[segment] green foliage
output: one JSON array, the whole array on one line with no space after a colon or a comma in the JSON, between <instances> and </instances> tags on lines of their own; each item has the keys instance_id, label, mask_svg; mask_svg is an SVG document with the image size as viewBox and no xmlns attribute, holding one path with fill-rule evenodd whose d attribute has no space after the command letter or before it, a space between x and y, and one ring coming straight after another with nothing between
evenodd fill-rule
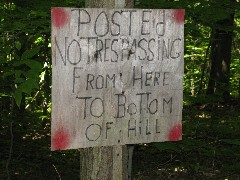
<instances>
[{"instance_id":1,"label":"green foliage","mask_svg":"<svg viewBox=\"0 0 240 180\"><path fill-rule=\"evenodd\" d=\"M38 88L39 80L39 74L41 73L42 69L42 65L34 56L38 57L37 56L38 52L39 53L40 48L37 47L35 48L24 51L21 57L17 56L11 61L12 66L10 67L11 71L4 71L2 76L6 79L10 78L13 79L13 84L14 82L15 87L12 91L14 99L16 100L16 104L20 107L21 102L22 98L22 93L25 93L29 95L36 89ZM16 45L16 49L19 50L21 49L21 44L18 40L15 44Z\"/></svg>"},{"instance_id":2,"label":"green foliage","mask_svg":"<svg viewBox=\"0 0 240 180\"><path fill-rule=\"evenodd\" d=\"M238 106L234 107L232 104L216 103L214 104L209 104L207 105L203 103L198 105L194 103L190 103L184 106L183 113L183 140L179 142L169 142L155 143L153 144L159 152L160 160L158 161L164 162L165 168L169 170L169 173L177 173L173 167L180 167L186 170L187 175L185 179L189 178L191 173L194 174L194 178L201 179L219 179L222 177L233 176L238 174L240 167L238 159L240 158L239 150L240 142L239 136L240 128L239 123L240 113L238 110ZM172 159L168 160L164 159L167 154L172 154ZM177 174L182 176L183 172L182 171Z\"/></svg>"},{"instance_id":3,"label":"green foliage","mask_svg":"<svg viewBox=\"0 0 240 180\"><path fill-rule=\"evenodd\" d=\"M223 139L222 142L229 144L234 145L240 146L240 139Z\"/></svg>"},{"instance_id":4,"label":"green foliage","mask_svg":"<svg viewBox=\"0 0 240 180\"><path fill-rule=\"evenodd\" d=\"M180 143L165 142L161 143L156 143L154 144L156 148L160 151L175 152L181 152L181 149L179 149L179 145L178 144Z\"/></svg>"},{"instance_id":5,"label":"green foliage","mask_svg":"<svg viewBox=\"0 0 240 180\"><path fill-rule=\"evenodd\" d=\"M0 43L4 45L0 47L0 62L1 76L0 80L2 85L0 91L5 93L14 98L18 107L27 99L31 102L33 101L32 95L36 93L42 85L47 83L43 90L43 93L37 93L42 95L41 99L43 100L46 96L50 97L49 83L50 83L49 69L51 65L50 61L51 57L49 43L50 45L50 31L51 33L50 24L50 13L51 7L58 6L68 6L66 5L80 7L84 5L84 1L39 1L35 0L31 1L23 1L0 2L0 7L1 11L0 18L1 22L0 27L1 34ZM40 75L45 74L46 68L48 72L45 78L41 77L45 81L40 81ZM43 64L47 64L47 67L43 68ZM24 101L22 100L24 94ZM48 94L44 93L48 91Z\"/></svg>"},{"instance_id":6,"label":"green foliage","mask_svg":"<svg viewBox=\"0 0 240 180\"><path fill-rule=\"evenodd\" d=\"M138 0L136 4L137 8L178 8L185 9L185 57L184 94L183 127L183 142L174 142L154 143L158 153L152 160L156 165L152 168L145 168L152 164L147 164L142 171L158 172L160 168L164 169L166 176L162 174L150 179L156 179L160 177L167 179L171 178L171 173L178 173L179 168L183 174L187 170L188 179L207 179L212 178L221 179L240 172L240 165L238 161L240 157L239 150L240 143L239 108L235 101L231 104L224 104L222 99L217 96L206 96L205 94L209 78L210 66L209 53L210 55L211 30L215 28L227 31L234 31L230 80L230 89L232 97L239 97L240 75L240 3L230 0L193 0L189 1L177 0ZM2 123L0 133L2 151L4 155L1 161L1 167L5 167L8 156L9 136L9 122L14 122L14 151L11 169L16 179L32 178L53 179L59 178L52 164L55 164L63 177L69 178L69 174L73 173L71 180L78 172L78 152L73 151L49 153L50 140L49 133L50 114L51 110L51 52L50 48L51 20L51 7L84 7L84 1L67 0L61 1L14 0L12 1L0 1L0 99L0 118ZM234 29L223 23L218 23L225 20L235 11L235 24ZM5 170L0 170L0 179L6 179ZM164 165L159 168L156 157L163 161ZM215 169L221 172L219 176L215 174ZM18 108L12 102L13 97ZM23 113L20 107L24 107L25 113ZM174 157L169 160L169 154ZM149 179L149 175L142 179ZM143 158L148 150L145 150Z\"/></svg>"},{"instance_id":7,"label":"green foliage","mask_svg":"<svg viewBox=\"0 0 240 180\"><path fill-rule=\"evenodd\" d=\"M209 58L211 44L210 43L212 39L211 34L211 30L216 28L220 30L229 31L234 31L235 35L234 38L234 42L235 46L233 48L231 68L230 86L231 94L236 97L238 93L239 81L239 74L238 70L239 64L239 38L240 40L239 29L240 26L239 21L240 9L240 5L237 1L227 0L220 1L214 0L207 0L201 1L197 0L187 1L178 1L174 0L170 1L164 0L153 0L147 1L141 0L137 2L137 7L142 8L157 8L161 9L168 8L176 8L185 9L185 64L184 87L184 93L187 95L196 95L206 93L207 84L209 79L210 65L210 56ZM235 12L235 25L233 29L226 23L221 23L226 21L226 19L230 17L233 12Z\"/></svg>"}]
</instances>

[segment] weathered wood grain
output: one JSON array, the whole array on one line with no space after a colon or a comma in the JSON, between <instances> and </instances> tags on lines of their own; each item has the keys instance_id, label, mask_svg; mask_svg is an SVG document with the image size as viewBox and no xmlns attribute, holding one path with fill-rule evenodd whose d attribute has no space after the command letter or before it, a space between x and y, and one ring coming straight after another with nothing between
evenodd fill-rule
<instances>
[{"instance_id":1,"label":"weathered wood grain","mask_svg":"<svg viewBox=\"0 0 240 180\"><path fill-rule=\"evenodd\" d=\"M150 9L146 10L132 9L94 9L52 8L52 66L53 70L52 95L52 150L118 145L181 140L181 120L183 93L182 95L183 71L183 53L184 33L183 10L156 10Z\"/></svg>"}]
</instances>

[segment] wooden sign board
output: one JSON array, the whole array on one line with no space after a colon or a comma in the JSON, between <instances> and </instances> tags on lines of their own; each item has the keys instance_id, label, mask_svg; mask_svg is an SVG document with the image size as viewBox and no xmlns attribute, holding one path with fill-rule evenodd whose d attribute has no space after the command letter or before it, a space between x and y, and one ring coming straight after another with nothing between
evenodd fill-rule
<instances>
[{"instance_id":1,"label":"wooden sign board","mask_svg":"<svg viewBox=\"0 0 240 180\"><path fill-rule=\"evenodd\" d=\"M145 9L88 9L66 8L52 8L52 91L52 103L51 146L52 150L57 150L104 146L181 140L182 134L182 120L183 83L184 29L184 10Z\"/></svg>"}]
</instances>

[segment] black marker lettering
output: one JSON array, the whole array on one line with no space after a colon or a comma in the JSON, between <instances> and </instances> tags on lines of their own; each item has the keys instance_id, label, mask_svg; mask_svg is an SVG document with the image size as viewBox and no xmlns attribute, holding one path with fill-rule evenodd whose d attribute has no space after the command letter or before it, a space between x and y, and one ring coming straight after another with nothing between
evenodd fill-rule
<instances>
[{"instance_id":1,"label":"black marker lettering","mask_svg":"<svg viewBox=\"0 0 240 180\"><path fill-rule=\"evenodd\" d=\"M56 50L57 49L60 55L62 61L65 66L66 66L66 43L67 37L65 37L65 58L63 57L62 52L60 49L60 48L57 41L56 37L53 39L55 39L55 43L57 48L54 49ZM56 65L57 61L56 63L57 55L56 53L55 56L55 61L54 65L56 66Z\"/></svg>"},{"instance_id":2,"label":"black marker lettering","mask_svg":"<svg viewBox=\"0 0 240 180\"><path fill-rule=\"evenodd\" d=\"M94 31L95 33L98 37L102 37L108 34L109 30L109 22L108 17L105 11L102 11L97 17L94 24ZM97 23L99 19L100 19L99 24L100 24L102 25L97 25ZM105 32L99 32L99 30L105 30ZM103 18L100 18L101 16L101 14ZM98 30L98 27L102 27L100 28ZM103 25L105 26L103 29ZM105 19L105 24L104 22Z\"/></svg>"},{"instance_id":3,"label":"black marker lettering","mask_svg":"<svg viewBox=\"0 0 240 180\"><path fill-rule=\"evenodd\" d=\"M136 73L137 75L136 71L136 67L134 65L133 70L133 87L134 87L137 80L140 80L141 84L141 90L143 87L143 69L142 71L143 67L142 65L141 67L141 73L140 77L136 78Z\"/></svg>"},{"instance_id":4,"label":"black marker lettering","mask_svg":"<svg viewBox=\"0 0 240 180\"><path fill-rule=\"evenodd\" d=\"M165 25L166 27L165 18L165 10L163 10L163 14L162 18L163 16L163 21L162 22L158 22L156 25L156 34L160 36L164 36L165 32Z\"/></svg>"},{"instance_id":5,"label":"black marker lettering","mask_svg":"<svg viewBox=\"0 0 240 180\"><path fill-rule=\"evenodd\" d=\"M107 122L106 125L106 140L108 137L108 130L112 129L111 128L110 124L111 125L114 123L112 122Z\"/></svg>"},{"instance_id":6,"label":"black marker lettering","mask_svg":"<svg viewBox=\"0 0 240 180\"><path fill-rule=\"evenodd\" d=\"M169 53L170 45L170 41L168 38L167 48L166 45L165 41L163 38L162 52L162 61L164 58L164 54L166 58L169 59Z\"/></svg>"},{"instance_id":7,"label":"black marker lettering","mask_svg":"<svg viewBox=\"0 0 240 180\"><path fill-rule=\"evenodd\" d=\"M91 58L91 57L90 54L91 56L89 49L90 51L91 45L92 47L91 40L93 40L97 41L97 37L88 37L86 38L82 37L79 39L87 39L88 47L88 58L87 62L89 65Z\"/></svg>"},{"instance_id":8,"label":"black marker lettering","mask_svg":"<svg viewBox=\"0 0 240 180\"><path fill-rule=\"evenodd\" d=\"M80 30L81 29L80 25L83 24L87 24L91 22L91 18L90 15L87 10L83 9L73 9L70 11L78 11L78 29L77 36L79 36ZM85 21L80 21L82 20L81 17L81 11L85 13L85 17L87 14L88 19Z\"/></svg>"},{"instance_id":9,"label":"black marker lettering","mask_svg":"<svg viewBox=\"0 0 240 180\"><path fill-rule=\"evenodd\" d=\"M157 49L158 53L158 58L157 58L159 62L160 58L160 54L161 48L160 49L161 45L161 40L158 36L158 51Z\"/></svg>"},{"instance_id":10,"label":"black marker lettering","mask_svg":"<svg viewBox=\"0 0 240 180\"><path fill-rule=\"evenodd\" d=\"M149 54L147 57L148 62L149 61L153 61L154 59L154 54L152 50L151 51L150 43L153 42L155 43L155 39L153 38L149 40L148 45L148 49L152 57L151 59ZM153 46L152 45L152 47L153 47Z\"/></svg>"},{"instance_id":11,"label":"black marker lettering","mask_svg":"<svg viewBox=\"0 0 240 180\"><path fill-rule=\"evenodd\" d=\"M127 109L127 112L131 115L133 115L137 113L137 109L136 104L132 103L130 104L129 105Z\"/></svg>"},{"instance_id":12,"label":"black marker lettering","mask_svg":"<svg viewBox=\"0 0 240 180\"><path fill-rule=\"evenodd\" d=\"M117 108L118 106L117 116L114 117L116 118L121 118L125 116L126 106L125 108L126 100L126 96L122 94L114 94L117 96L118 100ZM120 103L121 99L123 99L122 102L121 101ZM120 113L121 111L121 115Z\"/></svg>"},{"instance_id":13,"label":"black marker lettering","mask_svg":"<svg viewBox=\"0 0 240 180\"><path fill-rule=\"evenodd\" d=\"M111 39L105 39L105 43L104 54L104 62L109 61L109 59L107 59L107 48L108 50L110 46L109 45Z\"/></svg>"},{"instance_id":14,"label":"black marker lettering","mask_svg":"<svg viewBox=\"0 0 240 180\"><path fill-rule=\"evenodd\" d=\"M91 99L93 97L78 97L78 96L75 98L80 99L84 99L85 100L84 103L84 120L86 118L86 114L88 113L86 113L87 103L87 99Z\"/></svg>"},{"instance_id":15,"label":"black marker lettering","mask_svg":"<svg viewBox=\"0 0 240 180\"><path fill-rule=\"evenodd\" d=\"M150 24L149 23L151 15L151 12L153 11L149 10L143 10L142 13L142 22L141 31L141 35L147 35L151 33L149 31L145 31L147 26L150 30ZM147 13L149 13L149 17L148 18L146 17Z\"/></svg>"},{"instance_id":16,"label":"black marker lettering","mask_svg":"<svg viewBox=\"0 0 240 180\"><path fill-rule=\"evenodd\" d=\"M111 19L112 23L113 24L117 26L118 28L118 32L117 33L113 33L113 29L112 31L113 28L111 28L111 34L112 36L116 36L120 35L120 30L121 32L120 27L120 25L119 24L115 22L114 18L116 14L122 15L121 14L121 12L117 11L115 11L112 15ZM116 19L118 19L117 17Z\"/></svg>"},{"instance_id":17,"label":"black marker lettering","mask_svg":"<svg viewBox=\"0 0 240 180\"><path fill-rule=\"evenodd\" d=\"M154 87L156 84L159 85L159 81L158 81L160 77L160 72L155 72L154 81Z\"/></svg>"},{"instance_id":18,"label":"black marker lettering","mask_svg":"<svg viewBox=\"0 0 240 180\"><path fill-rule=\"evenodd\" d=\"M163 113L165 113L165 103L168 104L170 103L170 109L169 107L170 111L170 115L172 112L172 107L173 103L172 100L172 96L169 100L168 102L164 97L163 100Z\"/></svg>"},{"instance_id":19,"label":"black marker lettering","mask_svg":"<svg viewBox=\"0 0 240 180\"><path fill-rule=\"evenodd\" d=\"M92 84L93 80L94 82L94 75L92 74L87 74L87 83L86 90L90 89L89 88L89 84L91 87L91 89L95 89L94 88Z\"/></svg>"},{"instance_id":20,"label":"black marker lettering","mask_svg":"<svg viewBox=\"0 0 240 180\"><path fill-rule=\"evenodd\" d=\"M104 86L104 77L102 75L98 75L96 79L96 80L95 84L96 82L95 86L96 84L96 89L102 89Z\"/></svg>"},{"instance_id":21,"label":"black marker lettering","mask_svg":"<svg viewBox=\"0 0 240 180\"><path fill-rule=\"evenodd\" d=\"M131 35L132 31L132 16L133 12L136 12L136 10L122 10L122 12L129 12L129 35ZM128 16L127 15L127 17L128 17Z\"/></svg>"},{"instance_id":22,"label":"black marker lettering","mask_svg":"<svg viewBox=\"0 0 240 180\"><path fill-rule=\"evenodd\" d=\"M131 119L134 120L135 120L134 123L134 124L131 128L130 122L131 120L129 120L128 123L128 138L130 135L130 131L134 131L135 132L135 136L136 136L136 120L135 119Z\"/></svg>"},{"instance_id":23,"label":"black marker lettering","mask_svg":"<svg viewBox=\"0 0 240 180\"><path fill-rule=\"evenodd\" d=\"M152 78L152 72L146 72L145 79L145 86L150 86L149 82Z\"/></svg>"},{"instance_id":24,"label":"black marker lettering","mask_svg":"<svg viewBox=\"0 0 240 180\"><path fill-rule=\"evenodd\" d=\"M108 83L111 79L112 83L114 89L115 87L115 82L116 78L114 73L111 78L109 74L107 74L106 77L105 88L108 88Z\"/></svg>"},{"instance_id":25,"label":"black marker lettering","mask_svg":"<svg viewBox=\"0 0 240 180\"><path fill-rule=\"evenodd\" d=\"M136 96L139 96L140 94L140 115L142 113L143 105L143 96L146 95L147 95L147 105L149 100L149 95L152 94L148 92L146 93L137 93Z\"/></svg>"},{"instance_id":26,"label":"black marker lettering","mask_svg":"<svg viewBox=\"0 0 240 180\"><path fill-rule=\"evenodd\" d=\"M139 133L141 136L142 130L141 123L143 122L139 121Z\"/></svg>"},{"instance_id":27,"label":"black marker lettering","mask_svg":"<svg viewBox=\"0 0 240 180\"><path fill-rule=\"evenodd\" d=\"M170 57L173 59L175 59L179 57L181 53L182 52L175 52L176 47L174 49L174 46L175 42L180 41L182 40L179 38L177 39L175 39L172 43L170 53ZM174 51L176 55L175 57L173 54Z\"/></svg>"},{"instance_id":28,"label":"black marker lettering","mask_svg":"<svg viewBox=\"0 0 240 180\"><path fill-rule=\"evenodd\" d=\"M147 118L146 129L146 135L150 135L151 133L149 129L149 120Z\"/></svg>"},{"instance_id":29,"label":"black marker lettering","mask_svg":"<svg viewBox=\"0 0 240 180\"><path fill-rule=\"evenodd\" d=\"M123 61L124 51L128 51L129 44L129 40L127 38L123 38L122 41L122 56L121 61Z\"/></svg>"},{"instance_id":30,"label":"black marker lettering","mask_svg":"<svg viewBox=\"0 0 240 180\"><path fill-rule=\"evenodd\" d=\"M94 141L98 140L101 135L102 129L100 125L98 124L92 124L86 128L85 134L86 138L90 141ZM90 135L89 131L90 133L91 131L91 136L93 137L89 137Z\"/></svg>"},{"instance_id":31,"label":"black marker lettering","mask_svg":"<svg viewBox=\"0 0 240 180\"><path fill-rule=\"evenodd\" d=\"M117 62L118 60L118 55L117 51L113 49L114 42L118 42L118 39L113 39L111 45L111 51L114 52L115 55L111 57L117 57L116 58L116 60L114 60L111 58L111 62Z\"/></svg>"},{"instance_id":32,"label":"black marker lettering","mask_svg":"<svg viewBox=\"0 0 240 180\"><path fill-rule=\"evenodd\" d=\"M67 60L68 60L70 64L75 65L77 65L81 60L81 51L80 44L77 40L73 39L69 44L67 50ZM76 55L72 56L71 57L74 57L74 60L78 51L79 53L79 57L78 61L75 62L70 60L70 51L70 47L73 46L74 46L72 52L76 53L74 54ZM72 44L76 44L75 46ZM75 48L78 47L77 49Z\"/></svg>"},{"instance_id":33,"label":"black marker lettering","mask_svg":"<svg viewBox=\"0 0 240 180\"><path fill-rule=\"evenodd\" d=\"M103 43L101 39L97 39L96 42L96 50L95 54L96 62L99 57L101 62L102 62L102 57L101 52L103 49ZM101 47L99 47L99 41L101 43Z\"/></svg>"},{"instance_id":34,"label":"black marker lettering","mask_svg":"<svg viewBox=\"0 0 240 180\"><path fill-rule=\"evenodd\" d=\"M155 99L151 101L148 107L149 113L151 114L155 114L158 110L158 101L159 100ZM154 104L155 101L155 110L152 108Z\"/></svg>"},{"instance_id":35,"label":"black marker lettering","mask_svg":"<svg viewBox=\"0 0 240 180\"><path fill-rule=\"evenodd\" d=\"M102 99L100 98L96 98L91 102L90 109L90 114L93 116L98 118L102 116L104 112L105 108L104 107L104 103ZM93 105L97 103L98 100L101 104L100 105L98 104L99 105ZM99 111L101 112L99 114L98 110ZM99 110L100 109L102 108L102 110ZM93 107L95 106L95 108ZM95 109L95 113L94 112Z\"/></svg>"},{"instance_id":36,"label":"black marker lettering","mask_svg":"<svg viewBox=\"0 0 240 180\"><path fill-rule=\"evenodd\" d=\"M163 86L169 85L166 81L169 77L170 72L164 72L163 75Z\"/></svg>"},{"instance_id":37,"label":"black marker lettering","mask_svg":"<svg viewBox=\"0 0 240 180\"><path fill-rule=\"evenodd\" d=\"M76 71L79 70L84 69L81 67L74 67L73 74L73 86L72 93L76 92L75 91L75 84L77 77L78 79L81 77L76 75Z\"/></svg>"},{"instance_id":38,"label":"black marker lettering","mask_svg":"<svg viewBox=\"0 0 240 180\"><path fill-rule=\"evenodd\" d=\"M147 57L147 53L146 48L145 50L141 43L144 41L147 43L147 40L144 38L142 39L138 42L138 46L144 53L144 57L142 57L138 56L139 60L145 60Z\"/></svg>"},{"instance_id":39,"label":"black marker lettering","mask_svg":"<svg viewBox=\"0 0 240 180\"><path fill-rule=\"evenodd\" d=\"M158 119L156 119L156 133L160 133L160 131L158 129L159 125L158 127Z\"/></svg>"},{"instance_id":40,"label":"black marker lettering","mask_svg":"<svg viewBox=\"0 0 240 180\"><path fill-rule=\"evenodd\" d=\"M128 61L131 55L132 57L134 54L134 60L136 60L136 48L137 42L136 44L136 39L134 38L129 52L128 55Z\"/></svg>"}]
</instances>

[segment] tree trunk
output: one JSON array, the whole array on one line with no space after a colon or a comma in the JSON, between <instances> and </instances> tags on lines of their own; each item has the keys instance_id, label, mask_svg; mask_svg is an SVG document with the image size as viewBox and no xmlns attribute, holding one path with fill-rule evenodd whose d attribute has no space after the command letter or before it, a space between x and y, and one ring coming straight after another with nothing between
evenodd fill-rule
<instances>
[{"instance_id":1,"label":"tree trunk","mask_svg":"<svg viewBox=\"0 0 240 180\"><path fill-rule=\"evenodd\" d=\"M128 179L128 153L127 146L113 146L109 147L96 147L92 148L80 149L80 179L83 180L119 180L123 179L124 180ZM122 8L126 7L131 8L133 7L133 0L86 0L86 7L91 8Z\"/></svg>"},{"instance_id":2,"label":"tree trunk","mask_svg":"<svg viewBox=\"0 0 240 180\"><path fill-rule=\"evenodd\" d=\"M238 78L238 83L239 81L238 88L238 93L239 105L240 103L240 78Z\"/></svg>"},{"instance_id":3,"label":"tree trunk","mask_svg":"<svg viewBox=\"0 0 240 180\"><path fill-rule=\"evenodd\" d=\"M203 86L205 85L204 81L205 71L207 66L207 62L209 54L209 51L211 43L211 35L210 37L210 41L209 41L207 49L205 53L204 64L202 66L201 76L199 85L198 94L201 94L202 92Z\"/></svg>"},{"instance_id":4,"label":"tree trunk","mask_svg":"<svg viewBox=\"0 0 240 180\"><path fill-rule=\"evenodd\" d=\"M80 149L80 179L83 180L122 180L120 179L127 180L128 178L127 166L128 162L128 154L127 147L125 146L112 146L108 147L99 147Z\"/></svg>"},{"instance_id":5,"label":"tree trunk","mask_svg":"<svg viewBox=\"0 0 240 180\"><path fill-rule=\"evenodd\" d=\"M210 59L211 65L209 82L208 83L207 94L215 94L219 95L223 97L225 101L229 100L230 96L230 92L229 87L230 85L229 80L230 68L231 58L231 54L233 35L233 30L234 16L232 13L228 18L218 23L217 24L215 29L212 29L212 33L211 38L212 36L211 50Z\"/></svg>"},{"instance_id":6,"label":"tree trunk","mask_svg":"<svg viewBox=\"0 0 240 180\"><path fill-rule=\"evenodd\" d=\"M134 0L85 0L85 6L89 8L133 8L134 6Z\"/></svg>"}]
</instances>

